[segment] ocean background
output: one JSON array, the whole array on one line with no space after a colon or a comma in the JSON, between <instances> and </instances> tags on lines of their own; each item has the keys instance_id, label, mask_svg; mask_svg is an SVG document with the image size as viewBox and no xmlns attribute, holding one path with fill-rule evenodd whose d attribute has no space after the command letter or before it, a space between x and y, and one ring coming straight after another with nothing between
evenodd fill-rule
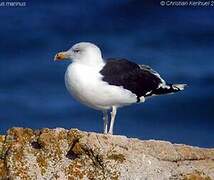
<instances>
[{"instance_id":1,"label":"ocean background","mask_svg":"<svg viewBox=\"0 0 214 180\"><path fill-rule=\"evenodd\" d=\"M124 57L141 64L149 65L160 73L164 79L174 83L187 83L188 87L185 91L172 95L157 97L149 99L143 104L137 104L119 109L115 123L114 134L145 139L155 139L166 140L176 143L187 144L204 147L214 147L214 19L214 7L173 7L161 6L159 1L123 0L116 0L102 1L98 0L60 1L26 1L26 7L10 7L0 6L0 127L0 134L5 134L7 129L12 127L47 128L61 127L66 128L76 128L87 131L103 132L102 113L84 106L74 100L67 91L64 84L64 74L69 61L59 63L52 60L57 52L68 49L75 43L83 41L93 42L101 48L104 58L115 57Z\"/></svg>"}]
</instances>

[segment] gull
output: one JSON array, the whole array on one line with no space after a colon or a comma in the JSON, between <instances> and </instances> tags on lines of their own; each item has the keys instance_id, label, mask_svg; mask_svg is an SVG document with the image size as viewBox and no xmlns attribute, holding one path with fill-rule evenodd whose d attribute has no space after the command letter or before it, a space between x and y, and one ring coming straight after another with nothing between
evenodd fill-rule
<instances>
[{"instance_id":1,"label":"gull","mask_svg":"<svg viewBox=\"0 0 214 180\"><path fill-rule=\"evenodd\" d=\"M66 59L71 62L68 66L65 75L65 84L67 89L72 96L83 104L92 108L103 112L104 129L104 133L113 134L114 123L117 111L118 108L136 103L143 103L149 97L167 94L171 94L183 90L186 84L167 84L156 71L146 65L139 65L126 59L121 59L111 58L106 60L102 58L102 54L100 48L94 44L89 42L81 42L72 46L69 50L57 53L54 59L56 61L61 61ZM109 121L109 112L111 110L110 126L108 129Z\"/></svg>"}]
</instances>

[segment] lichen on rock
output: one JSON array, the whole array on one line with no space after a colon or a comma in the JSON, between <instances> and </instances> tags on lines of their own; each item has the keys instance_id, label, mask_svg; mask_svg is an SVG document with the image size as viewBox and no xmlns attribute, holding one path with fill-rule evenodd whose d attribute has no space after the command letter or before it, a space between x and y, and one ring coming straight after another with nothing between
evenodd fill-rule
<instances>
[{"instance_id":1,"label":"lichen on rock","mask_svg":"<svg viewBox=\"0 0 214 180\"><path fill-rule=\"evenodd\" d=\"M158 179L162 180L169 179L205 179L207 180L214 179L214 149L200 148L184 145L173 144L169 142L152 140L146 141L128 138L124 136L115 136L103 134L85 132L75 129L67 130L63 128L34 130L26 128L11 128L5 136L0 136L0 179L116 179Z\"/></svg>"}]
</instances>

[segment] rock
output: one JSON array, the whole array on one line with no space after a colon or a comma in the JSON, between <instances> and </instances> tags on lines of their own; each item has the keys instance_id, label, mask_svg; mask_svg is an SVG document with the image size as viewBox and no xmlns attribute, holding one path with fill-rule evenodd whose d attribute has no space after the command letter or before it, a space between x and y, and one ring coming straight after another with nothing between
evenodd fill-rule
<instances>
[{"instance_id":1,"label":"rock","mask_svg":"<svg viewBox=\"0 0 214 180\"><path fill-rule=\"evenodd\" d=\"M61 128L36 130L20 128L13 128L8 131L7 136L0 136L0 179L52 179L50 180L59 179L119 179L142 180L140 179L155 180L174 180L178 179L189 180L209 180L214 179L214 149L201 148L184 145L174 144L164 141L149 140L145 141L121 136L101 134L90 132L84 132L76 129L66 130Z\"/></svg>"}]
</instances>

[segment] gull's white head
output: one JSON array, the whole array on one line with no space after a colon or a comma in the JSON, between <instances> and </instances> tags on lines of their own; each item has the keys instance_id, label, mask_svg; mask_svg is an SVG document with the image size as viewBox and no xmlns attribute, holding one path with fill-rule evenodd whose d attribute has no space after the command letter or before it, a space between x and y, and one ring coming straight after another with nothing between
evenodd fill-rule
<instances>
[{"instance_id":1,"label":"gull's white head","mask_svg":"<svg viewBox=\"0 0 214 180\"><path fill-rule=\"evenodd\" d=\"M58 61L66 59L71 60L74 62L83 63L88 65L92 65L96 64L103 63L103 61L100 49L94 44L87 42L81 42L72 46L69 50L62 52L57 53L54 59L56 61Z\"/></svg>"}]
</instances>

